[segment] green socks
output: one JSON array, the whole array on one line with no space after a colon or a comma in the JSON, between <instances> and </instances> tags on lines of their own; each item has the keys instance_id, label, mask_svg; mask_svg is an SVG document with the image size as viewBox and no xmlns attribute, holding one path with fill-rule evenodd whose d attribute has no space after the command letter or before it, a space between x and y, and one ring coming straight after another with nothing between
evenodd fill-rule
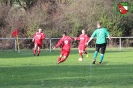
<instances>
[{"instance_id":1,"label":"green socks","mask_svg":"<svg viewBox=\"0 0 133 88\"><path fill-rule=\"evenodd\" d=\"M94 53L94 58L95 60L98 54L98 52L96 50Z\"/></svg>"},{"instance_id":2,"label":"green socks","mask_svg":"<svg viewBox=\"0 0 133 88\"><path fill-rule=\"evenodd\" d=\"M100 57L100 61L101 63L104 57L104 54L101 54Z\"/></svg>"},{"instance_id":3,"label":"green socks","mask_svg":"<svg viewBox=\"0 0 133 88\"><path fill-rule=\"evenodd\" d=\"M100 57L100 62L102 62L104 57L104 54L101 54ZM94 53L94 58L95 60L98 54L98 52L96 50Z\"/></svg>"}]
</instances>

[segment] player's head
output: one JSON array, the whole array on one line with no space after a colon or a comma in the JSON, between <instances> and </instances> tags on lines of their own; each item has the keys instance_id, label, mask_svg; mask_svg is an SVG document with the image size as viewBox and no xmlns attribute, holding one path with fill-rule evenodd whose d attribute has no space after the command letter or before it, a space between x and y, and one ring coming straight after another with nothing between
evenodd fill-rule
<instances>
[{"instance_id":1,"label":"player's head","mask_svg":"<svg viewBox=\"0 0 133 88\"><path fill-rule=\"evenodd\" d=\"M85 34L86 33L85 29L82 29L82 34Z\"/></svg>"},{"instance_id":2,"label":"player's head","mask_svg":"<svg viewBox=\"0 0 133 88\"><path fill-rule=\"evenodd\" d=\"M40 28L38 30L40 34L42 31L42 29Z\"/></svg>"},{"instance_id":3,"label":"player's head","mask_svg":"<svg viewBox=\"0 0 133 88\"><path fill-rule=\"evenodd\" d=\"M101 22L97 22L97 28L101 28L102 24Z\"/></svg>"},{"instance_id":4,"label":"player's head","mask_svg":"<svg viewBox=\"0 0 133 88\"><path fill-rule=\"evenodd\" d=\"M66 36L67 34L68 33L64 32L63 31L62 36Z\"/></svg>"}]
</instances>

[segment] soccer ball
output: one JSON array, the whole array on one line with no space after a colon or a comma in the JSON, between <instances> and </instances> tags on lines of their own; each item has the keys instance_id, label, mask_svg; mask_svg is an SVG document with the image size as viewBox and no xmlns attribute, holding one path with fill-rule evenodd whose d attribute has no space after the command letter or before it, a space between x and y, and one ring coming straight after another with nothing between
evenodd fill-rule
<instances>
[{"instance_id":1,"label":"soccer ball","mask_svg":"<svg viewBox=\"0 0 133 88\"><path fill-rule=\"evenodd\" d=\"M84 60L81 58L78 59L79 63L80 62Z\"/></svg>"}]
</instances>

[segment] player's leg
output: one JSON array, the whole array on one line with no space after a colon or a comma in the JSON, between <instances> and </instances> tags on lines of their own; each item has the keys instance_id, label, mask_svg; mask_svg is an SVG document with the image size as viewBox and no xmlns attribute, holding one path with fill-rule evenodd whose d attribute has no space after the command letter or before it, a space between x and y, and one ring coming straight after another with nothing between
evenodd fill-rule
<instances>
[{"instance_id":1,"label":"player's leg","mask_svg":"<svg viewBox=\"0 0 133 88\"><path fill-rule=\"evenodd\" d=\"M86 54L87 54L86 47L85 45L83 48L83 53Z\"/></svg>"},{"instance_id":2,"label":"player's leg","mask_svg":"<svg viewBox=\"0 0 133 88\"><path fill-rule=\"evenodd\" d=\"M83 51L84 54L88 54L86 50Z\"/></svg>"},{"instance_id":3,"label":"player's leg","mask_svg":"<svg viewBox=\"0 0 133 88\"><path fill-rule=\"evenodd\" d=\"M61 54L60 54L57 60L57 64L59 64L61 61L61 59L63 55Z\"/></svg>"},{"instance_id":4,"label":"player's leg","mask_svg":"<svg viewBox=\"0 0 133 88\"><path fill-rule=\"evenodd\" d=\"M82 46L78 46L78 50L79 52L80 58L83 58L83 55Z\"/></svg>"},{"instance_id":5,"label":"player's leg","mask_svg":"<svg viewBox=\"0 0 133 88\"><path fill-rule=\"evenodd\" d=\"M79 51L80 58L83 58L83 52L84 51L80 50Z\"/></svg>"},{"instance_id":6,"label":"player's leg","mask_svg":"<svg viewBox=\"0 0 133 88\"><path fill-rule=\"evenodd\" d=\"M37 56L41 55L40 54L40 46L38 46L38 52Z\"/></svg>"},{"instance_id":7,"label":"player's leg","mask_svg":"<svg viewBox=\"0 0 133 88\"><path fill-rule=\"evenodd\" d=\"M40 54L40 50L42 46L42 44L38 44L38 55L37 53L38 57Z\"/></svg>"},{"instance_id":8,"label":"player's leg","mask_svg":"<svg viewBox=\"0 0 133 88\"><path fill-rule=\"evenodd\" d=\"M95 64L98 53L101 46L100 44L96 44L96 49L94 53L94 59L93 64Z\"/></svg>"},{"instance_id":9,"label":"player's leg","mask_svg":"<svg viewBox=\"0 0 133 88\"><path fill-rule=\"evenodd\" d=\"M83 49L83 53L87 55L85 56L88 57L88 54L86 50L86 45Z\"/></svg>"},{"instance_id":10,"label":"player's leg","mask_svg":"<svg viewBox=\"0 0 133 88\"><path fill-rule=\"evenodd\" d=\"M86 50L83 50L84 55L85 54L88 54Z\"/></svg>"},{"instance_id":11,"label":"player's leg","mask_svg":"<svg viewBox=\"0 0 133 88\"><path fill-rule=\"evenodd\" d=\"M88 57L88 55L85 49L85 47L81 47L80 53L81 51L81 57L83 61L83 54L87 54L86 57Z\"/></svg>"},{"instance_id":12,"label":"player's leg","mask_svg":"<svg viewBox=\"0 0 133 88\"><path fill-rule=\"evenodd\" d=\"M101 45L101 52L99 64L101 65L101 64L103 60L106 48L106 43L105 43Z\"/></svg>"},{"instance_id":13,"label":"player's leg","mask_svg":"<svg viewBox=\"0 0 133 88\"><path fill-rule=\"evenodd\" d=\"M36 50L38 46L35 42L34 47L33 51L35 57L36 54Z\"/></svg>"},{"instance_id":14,"label":"player's leg","mask_svg":"<svg viewBox=\"0 0 133 88\"><path fill-rule=\"evenodd\" d=\"M65 51L63 55L64 56L60 61L59 63L61 63L65 61L69 55L70 51Z\"/></svg>"},{"instance_id":15,"label":"player's leg","mask_svg":"<svg viewBox=\"0 0 133 88\"><path fill-rule=\"evenodd\" d=\"M59 64L64 53L64 50L61 50L61 52L57 60L57 64Z\"/></svg>"},{"instance_id":16,"label":"player's leg","mask_svg":"<svg viewBox=\"0 0 133 88\"><path fill-rule=\"evenodd\" d=\"M64 55L62 59L61 58L60 63L65 61L67 58L68 57Z\"/></svg>"}]
</instances>

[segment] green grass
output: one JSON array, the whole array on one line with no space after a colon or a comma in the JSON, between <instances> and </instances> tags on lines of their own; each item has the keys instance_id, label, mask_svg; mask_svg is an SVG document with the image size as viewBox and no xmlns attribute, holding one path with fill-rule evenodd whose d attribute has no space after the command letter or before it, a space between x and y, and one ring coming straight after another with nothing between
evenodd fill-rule
<instances>
[{"instance_id":1,"label":"green grass","mask_svg":"<svg viewBox=\"0 0 133 88\"><path fill-rule=\"evenodd\" d=\"M88 49L89 55L88 53L89 57L88 58L84 58L83 62L78 62L78 56L79 58L78 51L76 50L72 50L70 55L68 59L63 63L57 65L56 62L58 56L60 52L59 50L54 51L50 53L50 52L43 50L42 51L40 56L33 56L32 51L33 50L24 51L24 50L19 53L11 51L0 51L0 88L132 88L133 86L133 50L129 49L123 50L124 51L120 51L113 49L107 49L104 60L103 61L103 65L101 66L98 65L99 57L98 55L97 61L95 65L92 65L91 63L93 59L93 55L94 49Z\"/></svg>"}]
</instances>

